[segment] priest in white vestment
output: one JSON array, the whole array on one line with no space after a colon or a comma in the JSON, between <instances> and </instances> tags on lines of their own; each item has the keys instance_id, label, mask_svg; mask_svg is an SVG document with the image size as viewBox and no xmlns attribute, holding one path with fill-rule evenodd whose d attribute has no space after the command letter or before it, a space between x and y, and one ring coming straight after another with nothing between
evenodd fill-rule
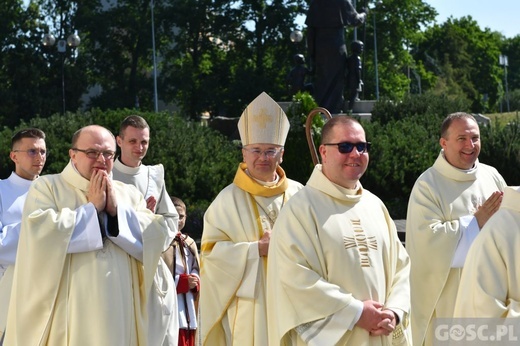
<instances>
[{"instance_id":1,"label":"priest in white vestment","mask_svg":"<svg viewBox=\"0 0 520 346\"><path fill-rule=\"evenodd\" d=\"M16 346L37 345L92 345L103 346L124 345L135 346L148 345L148 318L146 303L166 236L165 220L148 210L144 198L134 187L112 180L111 173L115 151L115 139L110 131L100 126L92 125L78 130L73 137L69 163L60 174L43 176L36 180L30 188L24 208L4 345Z\"/></svg>"},{"instance_id":2,"label":"priest in white vestment","mask_svg":"<svg viewBox=\"0 0 520 346\"><path fill-rule=\"evenodd\" d=\"M435 318L452 318L462 270L468 250L482 227L499 208L502 197L502 192L506 185L505 181L495 168L479 162L478 158L481 146L479 126L472 115L465 113L454 113L446 117L441 127L440 145L442 149L434 164L418 178L411 192L408 207L406 226L406 247L410 255L411 263L411 273L410 277L412 309L411 318L412 333L415 345L433 345L433 323Z\"/></svg>"},{"instance_id":3,"label":"priest in white vestment","mask_svg":"<svg viewBox=\"0 0 520 346\"><path fill-rule=\"evenodd\" d=\"M505 187L503 198L500 208L489 220L485 225L469 250L461 279L455 307L454 316L464 318L520 318L520 191L520 187Z\"/></svg>"},{"instance_id":4,"label":"priest in white vestment","mask_svg":"<svg viewBox=\"0 0 520 346\"><path fill-rule=\"evenodd\" d=\"M233 183L223 189L205 212L201 249L201 269L200 316L199 333L202 344L209 346L230 345L253 346L268 346L267 318L265 295L267 256L272 228L281 209L292 196L302 188L301 184L287 178L280 165L283 155L283 149L289 128L289 122L284 112L276 102L264 92L250 103L241 116L238 126L243 147L242 151L244 162L239 165Z\"/></svg>"},{"instance_id":5,"label":"priest in white vestment","mask_svg":"<svg viewBox=\"0 0 520 346\"><path fill-rule=\"evenodd\" d=\"M167 249L177 233L179 215L167 192L164 177L164 168L162 164L152 165L144 165L141 161L145 158L150 142L150 128L145 119L137 115L130 115L124 119L120 125L119 135L115 138L122 154L114 160L113 179L135 186L143 195L147 204L147 208L156 214L163 216L168 227L168 234L164 248ZM154 281L154 287L149 298L148 309L150 326L149 339L149 345L166 346L177 346L179 323L177 316L177 295L174 281L169 269L162 259L160 259Z\"/></svg>"},{"instance_id":6,"label":"priest in white vestment","mask_svg":"<svg viewBox=\"0 0 520 346\"><path fill-rule=\"evenodd\" d=\"M16 167L7 180L0 180L0 344L1 346L5 329L12 284L12 280L22 218L22 212L29 188L34 180L38 178L46 162L47 152L44 132L36 128L26 128L16 132L11 139L11 145L10 158Z\"/></svg>"},{"instance_id":7,"label":"priest in white vestment","mask_svg":"<svg viewBox=\"0 0 520 346\"><path fill-rule=\"evenodd\" d=\"M370 143L366 142L365 132L358 120L345 116L336 116L326 123L322 131L322 140L319 150L323 163L316 166L305 187L289 201L280 214L274 228L269 251L267 290L269 345L411 345L410 334L408 329L410 305L409 272L410 262L406 252L398 237L396 227L382 201L373 194L363 188L359 180L368 166Z\"/></svg>"}]
</instances>

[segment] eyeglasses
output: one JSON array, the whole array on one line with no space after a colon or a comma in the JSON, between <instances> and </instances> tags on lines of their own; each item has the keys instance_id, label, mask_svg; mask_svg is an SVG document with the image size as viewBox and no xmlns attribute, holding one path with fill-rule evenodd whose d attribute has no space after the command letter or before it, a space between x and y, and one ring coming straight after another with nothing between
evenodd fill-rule
<instances>
[{"instance_id":1,"label":"eyeglasses","mask_svg":"<svg viewBox=\"0 0 520 346\"><path fill-rule=\"evenodd\" d=\"M86 150L75 148L71 148L72 150L81 152L85 154L88 158L93 159L98 159L101 154L103 156L105 160L109 160L114 158L115 154L115 152L111 151L100 151L92 149L88 149Z\"/></svg>"},{"instance_id":2,"label":"eyeglasses","mask_svg":"<svg viewBox=\"0 0 520 346\"><path fill-rule=\"evenodd\" d=\"M43 149L29 149L27 150L13 150L13 152L26 152L29 157L33 158L37 156L38 155L40 155L44 157L47 157L49 153L48 152L47 150Z\"/></svg>"},{"instance_id":3,"label":"eyeglasses","mask_svg":"<svg viewBox=\"0 0 520 346\"><path fill-rule=\"evenodd\" d=\"M283 148L272 149L268 149L263 151L257 148L253 148L251 149L244 147L243 148L243 149L249 152L256 157L260 157L264 155L268 158L270 159L275 157Z\"/></svg>"},{"instance_id":4,"label":"eyeglasses","mask_svg":"<svg viewBox=\"0 0 520 346\"><path fill-rule=\"evenodd\" d=\"M343 154L350 153L351 153L354 148L355 147L359 153L368 153L371 143L369 142L360 142L356 143L346 142L343 142L339 143L327 143L322 145L329 146L336 146L338 147L338 151Z\"/></svg>"}]
</instances>

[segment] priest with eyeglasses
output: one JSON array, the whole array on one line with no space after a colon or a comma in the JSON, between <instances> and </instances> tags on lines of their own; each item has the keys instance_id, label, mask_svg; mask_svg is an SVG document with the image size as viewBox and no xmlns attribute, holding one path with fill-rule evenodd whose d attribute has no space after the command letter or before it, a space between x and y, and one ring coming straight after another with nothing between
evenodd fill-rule
<instances>
[{"instance_id":1,"label":"priest with eyeglasses","mask_svg":"<svg viewBox=\"0 0 520 346\"><path fill-rule=\"evenodd\" d=\"M366 141L364 129L358 121L348 116L336 116L329 120L322 129L322 138L319 150L322 163L316 165L305 187L289 201L281 212L274 227L268 254L269 260L267 268L267 294L269 345L412 345L408 328L410 304L409 272L410 264L408 256L398 237L396 228L382 200L361 186L360 179L368 167L370 143Z\"/></svg>"},{"instance_id":2,"label":"priest with eyeglasses","mask_svg":"<svg viewBox=\"0 0 520 346\"><path fill-rule=\"evenodd\" d=\"M284 152L284 146L289 129L289 121L280 106L266 93L262 93L248 105L239 120L238 127L242 144L243 162L239 164L233 183L224 188L210 205L205 214L201 248L201 280L203 287L200 294L200 326L199 331L202 345L268 345L266 298L265 297L266 273L271 232L280 211L291 197L302 188L301 184L286 177L284 170L280 167Z\"/></svg>"}]
</instances>

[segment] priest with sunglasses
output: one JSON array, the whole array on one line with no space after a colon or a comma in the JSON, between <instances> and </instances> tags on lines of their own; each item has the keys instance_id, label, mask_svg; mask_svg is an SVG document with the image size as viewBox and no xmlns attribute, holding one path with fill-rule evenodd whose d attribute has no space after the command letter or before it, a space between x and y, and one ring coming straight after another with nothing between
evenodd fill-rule
<instances>
[{"instance_id":1,"label":"priest with sunglasses","mask_svg":"<svg viewBox=\"0 0 520 346\"><path fill-rule=\"evenodd\" d=\"M243 162L239 164L233 183L224 188L210 205L204 217L204 226L201 244L201 276L202 288L200 294L200 335L203 345L213 346L218 345L268 345L267 318L265 291L268 254L271 232L280 211L291 197L302 188L301 184L286 177L284 170L280 167L284 151L283 147L289 130L289 121L280 106L266 93L262 93L250 103L241 116L238 125L242 146Z\"/></svg>"},{"instance_id":2,"label":"priest with sunglasses","mask_svg":"<svg viewBox=\"0 0 520 346\"><path fill-rule=\"evenodd\" d=\"M321 144L319 148L322 163L316 166L306 186L288 202L280 214L272 233L267 272L267 298L269 330L269 345L412 345L408 326L410 303L409 270L410 264L408 255L398 237L395 225L382 201L376 196L363 188L359 180L366 171L369 160L370 143L366 141L364 129L358 121L348 116L337 116L328 121L323 128Z\"/></svg>"}]
</instances>

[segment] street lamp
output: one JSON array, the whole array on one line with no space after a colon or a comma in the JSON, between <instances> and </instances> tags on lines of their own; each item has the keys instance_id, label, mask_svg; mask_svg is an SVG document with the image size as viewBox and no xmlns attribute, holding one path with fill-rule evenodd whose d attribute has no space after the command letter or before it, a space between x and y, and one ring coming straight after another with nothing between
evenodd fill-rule
<instances>
[{"instance_id":1,"label":"street lamp","mask_svg":"<svg viewBox=\"0 0 520 346\"><path fill-rule=\"evenodd\" d=\"M69 35L66 40L61 37L56 43L56 38L50 33L46 33L43 38L42 43L45 47L49 47L54 46L57 42L57 50L61 55L61 63L62 95L62 114L65 114L66 108L65 85L65 78L64 69L65 63L67 46L74 50L79 46L81 41L79 36L75 33Z\"/></svg>"},{"instance_id":2,"label":"street lamp","mask_svg":"<svg viewBox=\"0 0 520 346\"><path fill-rule=\"evenodd\" d=\"M303 39L303 35L301 31L297 29L296 29L291 32L290 37L291 42L296 43L298 43L302 41Z\"/></svg>"},{"instance_id":3,"label":"street lamp","mask_svg":"<svg viewBox=\"0 0 520 346\"><path fill-rule=\"evenodd\" d=\"M371 9L373 21L373 25L374 47L374 59L375 81L375 86L376 100L379 100L379 86L378 65L378 59L377 40L376 19L376 9L381 3L380 1L376 1L373 8Z\"/></svg>"},{"instance_id":4,"label":"street lamp","mask_svg":"<svg viewBox=\"0 0 520 346\"><path fill-rule=\"evenodd\" d=\"M504 66L504 73L505 87L506 95L507 107L507 111L510 112L509 95L508 88L507 75L508 57L505 55L500 54L499 59L499 65Z\"/></svg>"},{"instance_id":5,"label":"street lamp","mask_svg":"<svg viewBox=\"0 0 520 346\"><path fill-rule=\"evenodd\" d=\"M152 41L153 66L153 73L154 95L154 109L157 114L158 111L158 99L157 76L157 60L156 56L155 35L154 12L154 0L150 0L151 19Z\"/></svg>"},{"instance_id":6,"label":"street lamp","mask_svg":"<svg viewBox=\"0 0 520 346\"><path fill-rule=\"evenodd\" d=\"M353 40L356 41L357 41L357 26L354 26L353 36ZM356 9L357 3L357 1L356 0L352 0L352 4L354 9Z\"/></svg>"}]
</instances>

